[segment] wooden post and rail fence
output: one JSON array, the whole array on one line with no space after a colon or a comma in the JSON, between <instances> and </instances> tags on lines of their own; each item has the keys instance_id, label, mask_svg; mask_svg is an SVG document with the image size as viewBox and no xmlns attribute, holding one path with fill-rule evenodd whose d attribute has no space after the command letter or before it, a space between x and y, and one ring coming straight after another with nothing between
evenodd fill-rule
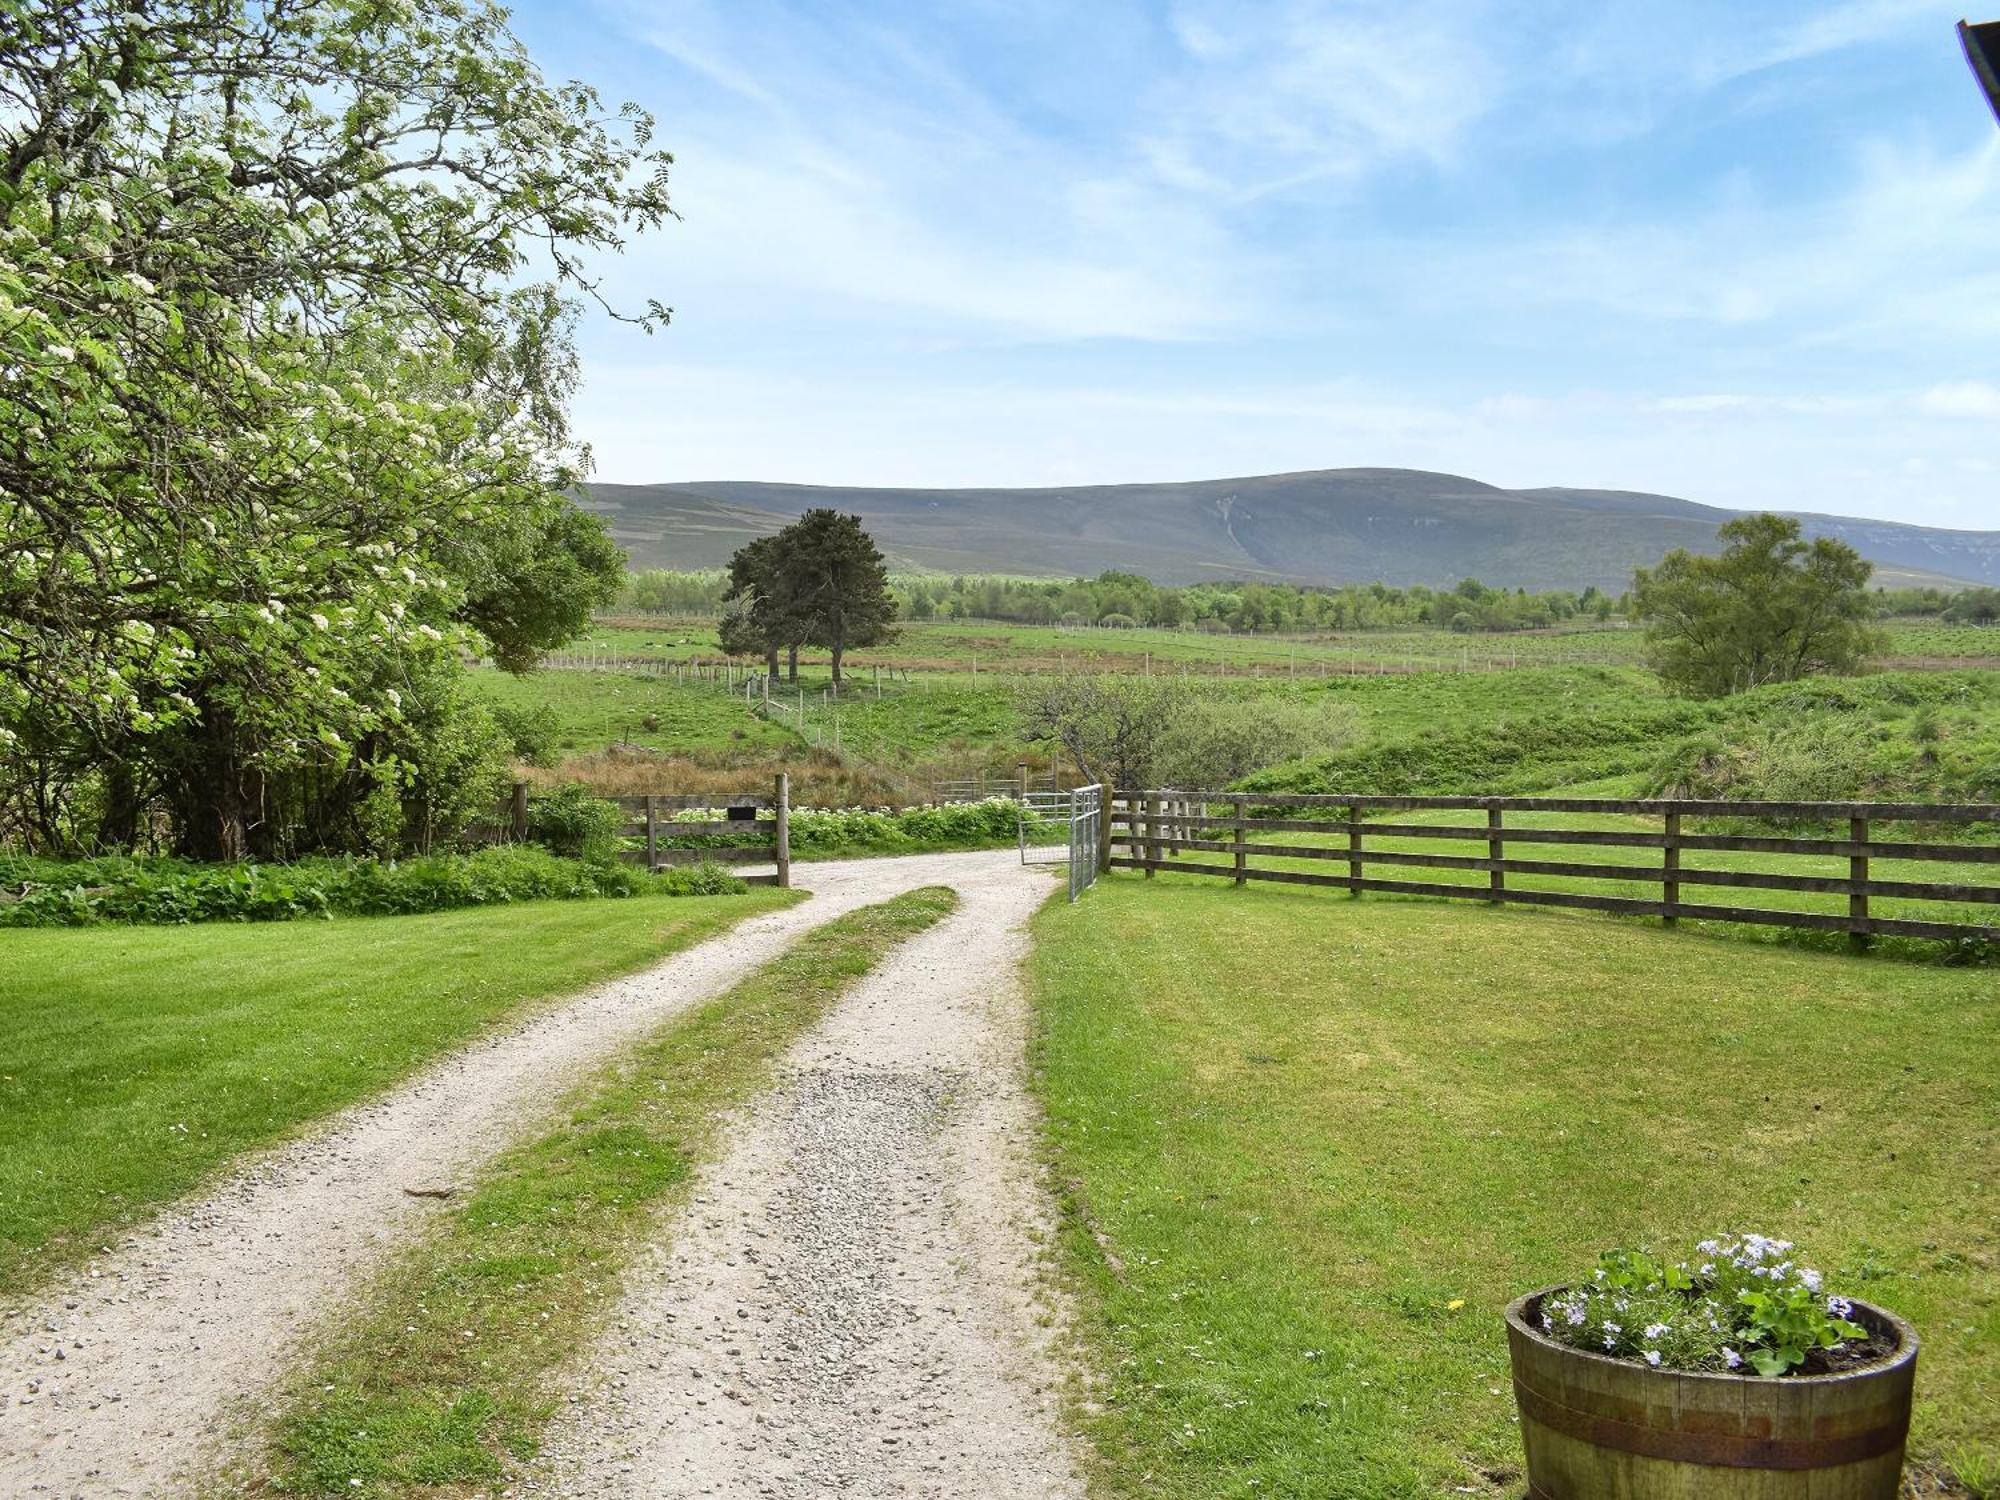
<instances>
[{"instance_id":1,"label":"wooden post and rail fence","mask_svg":"<svg viewBox=\"0 0 2000 1500\"><path fill-rule=\"evenodd\" d=\"M619 857L655 872L672 866L704 863L773 865L774 873L741 876L747 883L791 886L789 776L779 773L769 794L745 792L696 795L649 794L605 796L628 816L615 831L620 840L643 840L643 846L623 849ZM506 809L506 834L518 843L530 837L531 797L527 783L516 782ZM677 816L692 811L716 815L697 818Z\"/></svg>"},{"instance_id":2,"label":"wooden post and rail fence","mask_svg":"<svg viewBox=\"0 0 2000 1500\"><path fill-rule=\"evenodd\" d=\"M1946 842L1921 836L1927 826L2000 825L2000 805L1502 797L1458 797L1205 793L1161 789L1120 791L1111 805L1106 864L1114 868L1214 875L1241 885L1254 880L1339 889L1563 907L1663 918L1732 922L1846 933L1858 947L1877 936L2000 941L2000 925L1986 921L1934 920L1936 902L1960 907L2000 905L2000 884L1875 877L1870 861L1922 861L1979 867L2000 882L2000 842ZM1846 897L1846 912L1746 907L1684 898L1688 888L1765 890ZM1845 825L1845 837L1788 837L1769 833L1689 833L1683 821L1698 818ZM1731 852L1817 857L1846 862L1841 875L1715 867L1714 854ZM1658 850L1658 860L1516 858L1513 844ZM1541 826L1542 817L1568 814L1617 815L1661 820L1659 828ZM1611 883L1614 889L1654 888L1644 896L1524 886L1520 880L1552 878ZM1484 813L1483 824L1371 821L1369 813ZM1411 867L1469 872L1464 883L1416 879L1396 873ZM1878 916L1870 899L1917 903L1925 916ZM1344 864L1340 874L1269 866L1271 860ZM1369 840L1441 844L1438 850L1369 844ZM1228 863L1185 861L1189 852L1229 855ZM1281 834L1312 835L1324 842L1277 842ZM1536 825L1507 822L1509 814L1538 815ZM1906 836L1883 838L1882 824L1901 825ZM1682 860L1690 852L1703 857L1698 868Z\"/></svg>"}]
</instances>

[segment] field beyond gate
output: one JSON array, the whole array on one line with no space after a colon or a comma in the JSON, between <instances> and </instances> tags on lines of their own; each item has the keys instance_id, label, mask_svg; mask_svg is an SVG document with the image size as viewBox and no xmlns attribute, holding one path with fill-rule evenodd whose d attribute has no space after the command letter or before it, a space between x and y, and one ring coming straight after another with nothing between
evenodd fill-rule
<instances>
[{"instance_id":1,"label":"field beyond gate","mask_svg":"<svg viewBox=\"0 0 2000 1500\"><path fill-rule=\"evenodd\" d=\"M1562 798L1201 794L1167 790L1119 792L1111 813L1111 866L1335 888L1577 908L1675 920L1683 918L1843 933L1858 944L1878 936L1968 942L2000 940L1992 915L2000 885L1967 883L1968 866L2000 866L2000 845L1991 838L1947 843L1928 830L2000 827L2000 805ZM1684 898L1688 886L1753 889L1774 894L1766 906L1737 906ZM1519 857L1510 846L1585 846L1600 852L1594 860ZM1422 880L1369 874L1369 865L1451 872L1448 877ZM1604 894L1604 882L1658 887L1658 897ZM1229 864L1181 861L1186 851L1229 853ZM1803 825L1816 829L1810 836L1788 836L1761 830ZM1448 848L1483 842L1483 853L1452 853L1432 847L1441 840ZM1379 812L1414 813L1403 821L1370 821ZM1844 910L1813 910L1827 896L1840 898ZM1344 874L1322 873L1327 860L1346 864ZM1910 835L1885 840L1882 823ZM1301 836L1277 843L1270 834Z\"/></svg>"}]
</instances>

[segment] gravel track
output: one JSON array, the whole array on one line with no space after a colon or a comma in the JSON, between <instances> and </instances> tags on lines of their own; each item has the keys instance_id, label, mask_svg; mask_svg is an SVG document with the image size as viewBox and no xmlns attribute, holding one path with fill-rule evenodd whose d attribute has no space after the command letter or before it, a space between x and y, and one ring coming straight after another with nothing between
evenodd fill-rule
<instances>
[{"instance_id":1,"label":"gravel track","mask_svg":"<svg viewBox=\"0 0 2000 1500\"><path fill-rule=\"evenodd\" d=\"M1016 976L1029 914L1050 891L1046 875L1018 869L954 881L962 907L888 959L788 1056L777 1085L739 1117L727 1153L702 1174L691 1203L629 1278L624 1304L533 1469L510 1494L568 1500L855 1497L1082 1497L1077 1471L1059 1432L1049 1311L1039 1300L1038 1245L1049 1228L1032 1151L1034 1120L1022 1080L1025 1011Z\"/></svg>"},{"instance_id":2,"label":"gravel track","mask_svg":"<svg viewBox=\"0 0 2000 1500\"><path fill-rule=\"evenodd\" d=\"M805 865L794 869L815 898L789 910L758 916L653 968L599 987L459 1051L375 1100L343 1112L307 1138L256 1159L217 1185L120 1240L62 1285L26 1303L0 1304L0 1497L164 1496L209 1460L230 1416L269 1388L296 1355L301 1337L382 1254L438 1207L405 1191L461 1178L538 1122L566 1082L775 956L802 933L859 906L926 884L1020 888L1026 896L1047 892L1046 880L1024 884L1014 852Z\"/></svg>"}]
</instances>

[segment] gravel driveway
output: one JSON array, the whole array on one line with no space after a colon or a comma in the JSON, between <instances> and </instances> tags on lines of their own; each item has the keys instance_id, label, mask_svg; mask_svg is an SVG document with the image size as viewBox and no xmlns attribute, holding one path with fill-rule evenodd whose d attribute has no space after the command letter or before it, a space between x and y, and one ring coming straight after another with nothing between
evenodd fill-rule
<instances>
[{"instance_id":1,"label":"gravel driveway","mask_svg":"<svg viewBox=\"0 0 2000 1500\"><path fill-rule=\"evenodd\" d=\"M1022 1083L1025 1013L1016 975L1029 914L1051 889L1046 874L1010 869L958 881L961 909L899 950L788 1057L778 1085L745 1112L726 1154L704 1173L689 1206L629 1280L626 1300L532 1474L513 1493L576 1500L684 1497L1080 1497L1083 1489L1058 1430L1048 1309L1038 1302L1036 1255L1048 1228L1035 1175L1032 1116Z\"/></svg>"},{"instance_id":2,"label":"gravel driveway","mask_svg":"<svg viewBox=\"0 0 2000 1500\"><path fill-rule=\"evenodd\" d=\"M162 1496L203 1464L231 1414L269 1388L297 1354L299 1340L357 1278L437 1205L405 1190L460 1179L534 1124L567 1081L775 956L804 932L847 911L928 883L956 885L974 909L991 909L997 892L1007 913L1025 912L1049 887L1010 851L798 866L797 878L815 897L790 910L758 916L651 969L601 987L460 1051L371 1103L344 1112L311 1137L265 1157L111 1247L64 1285L28 1304L0 1306L0 1496ZM1005 963L982 977L996 988L1006 980Z\"/></svg>"}]
</instances>

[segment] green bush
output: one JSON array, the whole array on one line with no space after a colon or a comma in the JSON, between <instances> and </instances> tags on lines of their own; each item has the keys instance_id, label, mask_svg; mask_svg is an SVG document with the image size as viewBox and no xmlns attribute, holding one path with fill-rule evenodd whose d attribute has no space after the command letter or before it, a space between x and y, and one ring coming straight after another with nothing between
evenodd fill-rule
<instances>
[{"instance_id":1,"label":"green bush","mask_svg":"<svg viewBox=\"0 0 2000 1500\"><path fill-rule=\"evenodd\" d=\"M592 794L587 787L571 782L529 800L528 829L530 838L559 855L597 861L608 859L615 850L617 833L626 818L618 805Z\"/></svg>"},{"instance_id":2,"label":"green bush","mask_svg":"<svg viewBox=\"0 0 2000 1500\"><path fill-rule=\"evenodd\" d=\"M1018 805L1011 799L996 798L974 803L886 812L863 809L794 809L790 816L790 845L794 856L810 857L849 853L905 853L985 848L1013 843L1017 836ZM706 813L688 813L663 826L657 840L662 848L703 847L704 840L674 834L675 823L706 829L716 825ZM774 823L764 819L753 825L739 825L746 846L773 842Z\"/></svg>"},{"instance_id":3,"label":"green bush","mask_svg":"<svg viewBox=\"0 0 2000 1500\"><path fill-rule=\"evenodd\" d=\"M306 860L289 864L204 865L175 860L114 857L74 862L0 855L0 926L35 927L120 923L173 924L212 921L270 921L312 917L419 913L524 900L737 893L748 886L714 865L677 868L652 877L626 865L564 859L536 846L519 846L391 861L350 858Z\"/></svg>"},{"instance_id":4,"label":"green bush","mask_svg":"<svg viewBox=\"0 0 2000 1500\"><path fill-rule=\"evenodd\" d=\"M882 813L859 810L798 810L791 815L791 843L794 851L806 854L840 852L911 852L985 847L1012 842L1017 837L1017 803L1006 799L990 799L982 802Z\"/></svg>"},{"instance_id":5,"label":"green bush","mask_svg":"<svg viewBox=\"0 0 2000 1500\"><path fill-rule=\"evenodd\" d=\"M493 719L510 744L514 757L523 763L540 768L552 768L558 763L562 747L563 724L554 706L547 702L516 705L496 704L489 709Z\"/></svg>"},{"instance_id":6,"label":"green bush","mask_svg":"<svg viewBox=\"0 0 2000 1500\"><path fill-rule=\"evenodd\" d=\"M1658 759L1660 742L1693 733L1714 722L1718 711L1712 705L1661 700L1651 705L1627 705L1598 714L1549 713L1461 727L1442 727L1405 738L1369 744L1342 753L1251 775L1241 783L1248 790L1275 793L1390 795L1511 795L1645 770Z\"/></svg>"}]
</instances>

